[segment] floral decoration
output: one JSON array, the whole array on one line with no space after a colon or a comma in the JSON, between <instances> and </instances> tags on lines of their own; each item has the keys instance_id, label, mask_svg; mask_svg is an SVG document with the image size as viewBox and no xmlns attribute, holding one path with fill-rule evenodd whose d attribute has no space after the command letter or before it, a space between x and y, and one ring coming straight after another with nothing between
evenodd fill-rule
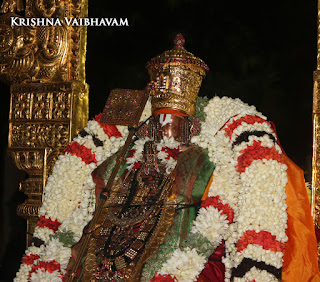
<instances>
[{"instance_id":1,"label":"floral decoration","mask_svg":"<svg viewBox=\"0 0 320 282\"><path fill-rule=\"evenodd\" d=\"M205 257L200 254L194 249L187 248L183 251L179 250L181 249L176 249L168 260L168 261L163 264L161 270L160 268L159 274L163 275L167 275L169 274L174 276L180 282L194 281L204 267L206 261Z\"/></svg>"},{"instance_id":2,"label":"floral decoration","mask_svg":"<svg viewBox=\"0 0 320 282\"><path fill-rule=\"evenodd\" d=\"M226 254L223 260L226 268L225 281L278 281L281 274L283 247L288 238L285 233L287 218L285 197L286 199L285 188L287 183L286 166L283 161L281 147L276 143L277 138L266 118L253 107L246 104L237 99L213 97L204 109L206 118L201 127L200 135L192 138L192 142L208 150L209 157L216 167L213 173L213 180L209 189L208 198L203 202L191 229L191 233L198 238L205 237L215 249L221 240L225 240ZM163 265L167 266L171 262L170 267L163 267L161 274L176 275L180 271L184 272L184 266L175 264L176 253ZM190 246L199 255L204 257L208 256L203 249L196 245L195 240L188 240L188 234L187 239ZM203 268L194 267L199 271L188 276L185 281L195 281ZM184 245L177 253L187 255Z\"/></svg>"},{"instance_id":3,"label":"floral decoration","mask_svg":"<svg viewBox=\"0 0 320 282\"><path fill-rule=\"evenodd\" d=\"M193 142L207 149L211 161L215 163L216 168L213 174L213 180L207 196L212 197L219 197L219 204L214 204L216 208L226 214L230 214L228 218L229 226L223 237L226 248L226 256L222 259L226 267L225 281L271 281L278 280L277 274L281 273L283 244L288 240L285 233L287 218L285 197L286 199L285 188L287 183L286 166L283 161L281 147L276 143L277 138L266 118L253 107L246 104L237 99L213 97L204 110L207 115L206 121L202 124L202 129L200 135L193 138ZM237 277L238 270L247 259L252 264L247 273ZM259 269L261 261L271 269L276 269L274 273ZM229 208L233 210L233 221L229 222L232 217Z\"/></svg>"},{"instance_id":4,"label":"floral decoration","mask_svg":"<svg viewBox=\"0 0 320 282\"><path fill-rule=\"evenodd\" d=\"M212 206L218 210L219 211L221 211L221 214L226 215L226 219L228 220L229 224L233 222L234 214L234 212L232 208L227 204L223 204L218 196L214 197L209 197L202 202L201 204L201 208L205 208L211 206Z\"/></svg>"},{"instance_id":5,"label":"floral decoration","mask_svg":"<svg viewBox=\"0 0 320 282\"><path fill-rule=\"evenodd\" d=\"M178 156L181 152L180 143L171 138L164 137L160 142L156 144L157 152L157 156L161 163L165 165L166 171L168 174L172 171L176 165ZM152 140L147 137L145 138L137 140L132 148L129 152L127 159L126 157L127 168L128 170L132 169L136 169L141 166L141 162L143 158L143 151L145 142Z\"/></svg>"},{"instance_id":6,"label":"floral decoration","mask_svg":"<svg viewBox=\"0 0 320 282\"><path fill-rule=\"evenodd\" d=\"M32 246L26 250L26 254L23 258L19 271L16 276L15 281L61 281L71 256L71 246L80 240L84 226L91 220L95 207L95 186L91 176L92 171L107 158L117 151L124 144L128 131L127 127L102 124L100 122L101 114L90 121L84 129L67 147L63 155L59 156L52 173L48 178L43 201L39 214L39 220L33 236L44 243L38 247Z\"/></svg>"},{"instance_id":7,"label":"floral decoration","mask_svg":"<svg viewBox=\"0 0 320 282\"><path fill-rule=\"evenodd\" d=\"M40 216L37 225L38 227L42 228L46 227L56 232L61 224L57 219L54 221L50 219L52 218L47 218L44 216Z\"/></svg>"},{"instance_id":8,"label":"floral decoration","mask_svg":"<svg viewBox=\"0 0 320 282\"><path fill-rule=\"evenodd\" d=\"M207 150L210 159L216 166L207 199L203 202L188 234L186 242L182 242L181 247L173 251L169 258L157 272L152 281L195 281L203 269L211 252L224 240L226 249L223 261L226 268L225 281L278 281L281 274L283 247L288 238L285 233L287 220L285 197L285 188L287 183L286 166L283 161L281 148L277 143L277 138L266 118L253 107L246 104L237 99L215 97L203 104L204 112L200 135L192 137L192 142ZM39 223L35 230L34 236L43 241L42 245L32 246L27 249L15 281L61 281L71 255L71 244L79 241L84 226L91 220L95 205L94 183L91 176L92 171L107 158L116 152L124 143L129 130L125 127L101 124L99 114L94 120L89 121L87 126L73 141L67 148L64 155L60 156L55 165L52 174L48 179L44 194L43 204L39 213ZM163 139L157 145L158 158L165 164L168 174L174 169L180 149L179 143L172 139ZM143 146L149 139L145 138L136 141L126 160L129 170L141 166ZM144 120L152 113L149 101L143 115Z\"/></svg>"},{"instance_id":9,"label":"floral decoration","mask_svg":"<svg viewBox=\"0 0 320 282\"><path fill-rule=\"evenodd\" d=\"M162 275L157 273L150 281L151 282L176 282L178 281L176 277L172 277L171 275Z\"/></svg>"}]
</instances>

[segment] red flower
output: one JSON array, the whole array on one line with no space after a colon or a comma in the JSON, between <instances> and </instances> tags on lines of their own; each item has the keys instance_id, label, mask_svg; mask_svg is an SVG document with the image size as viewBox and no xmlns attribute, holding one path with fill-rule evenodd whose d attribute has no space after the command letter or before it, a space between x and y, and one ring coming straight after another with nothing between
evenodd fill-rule
<instances>
[{"instance_id":1,"label":"red flower","mask_svg":"<svg viewBox=\"0 0 320 282\"><path fill-rule=\"evenodd\" d=\"M176 277L171 278L173 277L170 275L164 275L158 274L156 273L152 279L151 278L150 282L174 282L178 281Z\"/></svg>"},{"instance_id":2,"label":"red flower","mask_svg":"<svg viewBox=\"0 0 320 282\"><path fill-rule=\"evenodd\" d=\"M57 219L54 221L53 222L49 216L49 218L45 218L45 216L40 216L37 224L40 228L47 227L55 232L56 232L61 224Z\"/></svg>"},{"instance_id":3,"label":"red flower","mask_svg":"<svg viewBox=\"0 0 320 282\"><path fill-rule=\"evenodd\" d=\"M133 154L137 151L134 149L133 149L131 150L130 150L128 155L127 158L131 158L135 155Z\"/></svg>"},{"instance_id":4,"label":"red flower","mask_svg":"<svg viewBox=\"0 0 320 282\"><path fill-rule=\"evenodd\" d=\"M41 269L42 272L45 271L52 273L57 270L60 272L61 272L61 267L59 263L57 261L53 260L53 261L46 262L42 261L39 261L37 265L32 266L32 268L29 274L29 280L33 272L37 272L37 270ZM61 278L62 278L62 274L60 273Z\"/></svg>"},{"instance_id":5,"label":"red flower","mask_svg":"<svg viewBox=\"0 0 320 282\"><path fill-rule=\"evenodd\" d=\"M255 160L260 160L264 159L271 160L275 160L281 163L285 163L283 157L274 147L270 148L261 146L261 141L257 142L258 141L254 141L252 146L246 146L248 147L240 152L242 153L238 158L238 160L237 171L241 173L244 172L247 167L251 165L251 163Z\"/></svg>"},{"instance_id":6,"label":"red flower","mask_svg":"<svg viewBox=\"0 0 320 282\"><path fill-rule=\"evenodd\" d=\"M74 155L81 158L86 164L88 164L93 163L91 162L97 163L97 161L95 158L95 154L92 154L92 153L91 149L88 148L83 145L80 145L80 144L76 142L71 142L66 148L64 152L65 153L69 153L72 155Z\"/></svg>"},{"instance_id":7,"label":"red flower","mask_svg":"<svg viewBox=\"0 0 320 282\"><path fill-rule=\"evenodd\" d=\"M103 113L100 113L94 117L93 120L94 120L100 123L101 118Z\"/></svg>"},{"instance_id":8,"label":"red flower","mask_svg":"<svg viewBox=\"0 0 320 282\"><path fill-rule=\"evenodd\" d=\"M50 273L51 273L57 270L60 271L60 264L58 262L54 261L49 261L51 262L43 262L43 267L47 269L46 270Z\"/></svg>"},{"instance_id":9,"label":"red flower","mask_svg":"<svg viewBox=\"0 0 320 282\"><path fill-rule=\"evenodd\" d=\"M94 119L93 120L97 121L101 127L102 127L104 131L109 137L109 138L113 136L117 138L122 136L121 134L115 125L114 125L103 123L100 122L102 115L102 113L96 115Z\"/></svg>"},{"instance_id":10,"label":"red flower","mask_svg":"<svg viewBox=\"0 0 320 282\"><path fill-rule=\"evenodd\" d=\"M253 124L257 122L258 123L262 123L266 122L266 120L257 116L247 115L245 116L240 118L236 120L235 120L224 129L225 133L225 135L231 138L232 135L234 130L240 125L244 122L248 124Z\"/></svg>"},{"instance_id":11,"label":"red flower","mask_svg":"<svg viewBox=\"0 0 320 282\"><path fill-rule=\"evenodd\" d=\"M160 150L165 152L169 155L164 159L169 159L171 157L175 160L177 160L178 157L181 152L179 146L178 148L174 148L172 149L168 147L164 147Z\"/></svg>"},{"instance_id":12,"label":"red flower","mask_svg":"<svg viewBox=\"0 0 320 282\"><path fill-rule=\"evenodd\" d=\"M131 168L133 169L137 169L141 167L141 162L135 162L133 167Z\"/></svg>"},{"instance_id":13,"label":"red flower","mask_svg":"<svg viewBox=\"0 0 320 282\"><path fill-rule=\"evenodd\" d=\"M34 261L39 259L41 257L38 255L31 254L27 256L28 255L25 255L23 256L21 262L24 264L31 265L35 262Z\"/></svg>"},{"instance_id":14,"label":"red flower","mask_svg":"<svg viewBox=\"0 0 320 282\"><path fill-rule=\"evenodd\" d=\"M233 210L229 205L230 204L223 204L220 199L219 196L214 196L216 197L207 197L201 204L201 208L206 208L210 206L212 206L216 208L220 211L222 211L222 214L226 215L229 222L229 224L233 222L234 215L234 211Z\"/></svg>"},{"instance_id":15,"label":"red flower","mask_svg":"<svg viewBox=\"0 0 320 282\"><path fill-rule=\"evenodd\" d=\"M253 230L247 230L243 235L238 241L237 244L237 252L241 252L243 250L250 244L256 244L261 246L266 250L270 250L274 252L279 252L284 250L285 244L281 242L276 240L276 236L272 235L270 232L266 231L261 231L257 232Z\"/></svg>"}]
</instances>

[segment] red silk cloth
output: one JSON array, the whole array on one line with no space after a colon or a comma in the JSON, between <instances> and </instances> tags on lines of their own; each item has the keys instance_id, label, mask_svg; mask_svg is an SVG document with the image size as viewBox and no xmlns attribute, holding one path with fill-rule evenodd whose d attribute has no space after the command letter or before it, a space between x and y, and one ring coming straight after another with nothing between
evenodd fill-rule
<instances>
[{"instance_id":1,"label":"red silk cloth","mask_svg":"<svg viewBox=\"0 0 320 282\"><path fill-rule=\"evenodd\" d=\"M197 282L204 282L211 281L220 282L224 282L225 276L225 267L221 260L223 256L225 247L224 240L217 248L214 253L210 256L207 263L197 279Z\"/></svg>"}]
</instances>

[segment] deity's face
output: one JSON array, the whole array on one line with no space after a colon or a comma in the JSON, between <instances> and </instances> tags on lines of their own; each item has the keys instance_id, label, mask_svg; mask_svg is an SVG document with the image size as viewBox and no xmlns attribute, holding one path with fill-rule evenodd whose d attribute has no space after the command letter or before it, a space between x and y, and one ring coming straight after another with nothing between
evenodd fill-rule
<instances>
[{"instance_id":1,"label":"deity's face","mask_svg":"<svg viewBox=\"0 0 320 282\"><path fill-rule=\"evenodd\" d=\"M188 122L186 119L186 117L172 114L160 114L155 117L156 122L159 124L158 132L157 132L159 140L163 139L165 137L169 138L173 137L174 139L178 141L183 142L183 137L186 136L186 132L188 129L188 125L187 127Z\"/></svg>"}]
</instances>

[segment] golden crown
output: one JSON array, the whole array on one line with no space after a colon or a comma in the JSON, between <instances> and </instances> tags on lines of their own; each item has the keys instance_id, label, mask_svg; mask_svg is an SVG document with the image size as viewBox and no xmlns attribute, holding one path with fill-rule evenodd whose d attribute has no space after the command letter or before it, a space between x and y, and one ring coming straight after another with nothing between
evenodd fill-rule
<instances>
[{"instance_id":1,"label":"golden crown","mask_svg":"<svg viewBox=\"0 0 320 282\"><path fill-rule=\"evenodd\" d=\"M196 57L191 53L185 50L184 46L185 40L182 34L177 34L174 43L175 45L173 49L166 51L150 60L146 65L151 81L152 113L161 108L168 108L178 110L189 115L194 115L195 111L195 105L202 80L205 76L209 68L201 59Z\"/></svg>"}]
</instances>

